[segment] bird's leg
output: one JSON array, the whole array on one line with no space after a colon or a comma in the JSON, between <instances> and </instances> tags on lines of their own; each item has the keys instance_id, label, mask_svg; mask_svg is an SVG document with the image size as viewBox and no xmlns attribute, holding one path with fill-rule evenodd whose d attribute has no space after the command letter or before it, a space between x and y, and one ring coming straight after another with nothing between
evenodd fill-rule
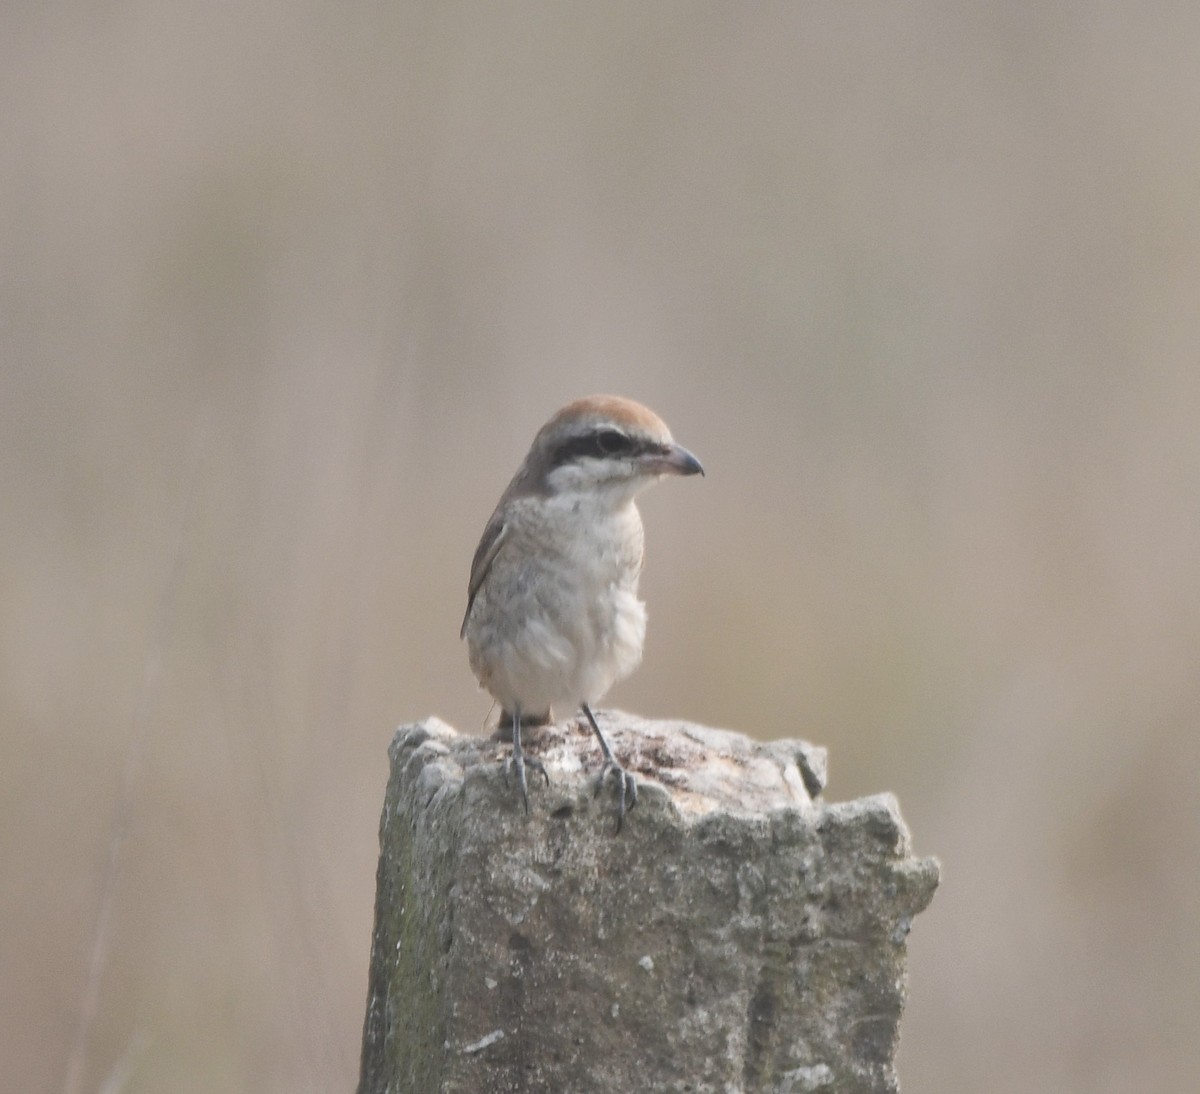
<instances>
[{"instance_id":1,"label":"bird's leg","mask_svg":"<svg viewBox=\"0 0 1200 1094\"><path fill-rule=\"evenodd\" d=\"M541 773L549 786L549 777L542 762L534 757L526 758L523 752L520 735L521 714L519 706L512 711L512 753L510 759L506 761L504 771L506 780L509 766L515 771L517 784L527 817L530 813L526 775L526 766Z\"/></svg>"},{"instance_id":2,"label":"bird's leg","mask_svg":"<svg viewBox=\"0 0 1200 1094\"><path fill-rule=\"evenodd\" d=\"M638 798L637 783L633 774L625 770L615 758L588 704L583 702L581 708L595 734L603 753L604 763L600 773L597 791L603 786L604 780L609 773L613 774L618 789L618 812L616 832L620 833L627 810L636 806Z\"/></svg>"}]
</instances>

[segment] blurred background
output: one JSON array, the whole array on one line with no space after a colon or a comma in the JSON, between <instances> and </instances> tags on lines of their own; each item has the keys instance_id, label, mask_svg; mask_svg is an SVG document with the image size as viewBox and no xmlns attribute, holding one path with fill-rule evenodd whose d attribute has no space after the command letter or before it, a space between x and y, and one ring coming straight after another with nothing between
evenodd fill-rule
<instances>
[{"instance_id":1,"label":"blurred background","mask_svg":"<svg viewBox=\"0 0 1200 1094\"><path fill-rule=\"evenodd\" d=\"M899 1075L910 1092L1192 1091L1200 1066L1200 821L1197 816L1200 493L1200 8L1194 2L767 4L144 3L7 6L0 41L0 1070L10 1091L332 1091L353 1089L365 1000L378 820L394 726L433 713L476 733L489 715L458 638L469 561L485 519L542 420L575 395L612 390L646 401L705 462L708 478L668 484L646 497L650 629L644 666L606 704L829 746L832 799L895 790L919 851L942 858L943 888L914 928Z\"/></svg>"}]
</instances>

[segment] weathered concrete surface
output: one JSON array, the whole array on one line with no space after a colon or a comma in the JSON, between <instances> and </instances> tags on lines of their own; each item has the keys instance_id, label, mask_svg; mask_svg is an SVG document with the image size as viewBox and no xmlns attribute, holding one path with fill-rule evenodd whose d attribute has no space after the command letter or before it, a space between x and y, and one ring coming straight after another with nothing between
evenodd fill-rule
<instances>
[{"instance_id":1,"label":"weathered concrete surface","mask_svg":"<svg viewBox=\"0 0 1200 1094\"><path fill-rule=\"evenodd\" d=\"M910 857L908 835L890 794L832 806L812 801L824 782L824 752L800 741L754 742L740 734L607 712L598 716L617 756L640 776L641 798L617 836L611 784L595 796L599 752L589 731L572 723L545 728L526 750L545 762L552 785L530 772L531 816L526 817L500 763L509 746L456 733L437 718L399 729L391 747L392 769L381 824L376 914L359 1094L639 1091L716 1092L881 1092L898 1090L893 1064L904 997L904 937L938 885L937 861Z\"/></svg>"}]
</instances>

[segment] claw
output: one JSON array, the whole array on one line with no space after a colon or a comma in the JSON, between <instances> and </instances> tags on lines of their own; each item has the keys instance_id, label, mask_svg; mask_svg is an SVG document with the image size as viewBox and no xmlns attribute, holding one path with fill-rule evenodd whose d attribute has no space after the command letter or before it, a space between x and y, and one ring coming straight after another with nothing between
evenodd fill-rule
<instances>
[{"instance_id":1,"label":"claw","mask_svg":"<svg viewBox=\"0 0 1200 1094\"><path fill-rule=\"evenodd\" d=\"M618 797L618 814L615 835L621 831L627 810L635 807L637 803L637 785L635 777L624 769L615 758L588 704L583 702L581 709L595 734L604 757L604 763L599 774L596 793L599 794L605 779L611 771L617 783Z\"/></svg>"},{"instance_id":2,"label":"claw","mask_svg":"<svg viewBox=\"0 0 1200 1094\"><path fill-rule=\"evenodd\" d=\"M541 773L548 787L550 782L548 774L542 762L534 757L526 758L521 743L521 710L517 706L511 714L512 734L512 751L509 759L505 761L503 770L506 783L509 767L515 769L518 788L520 792L526 815L530 814L527 783L525 770L527 766Z\"/></svg>"},{"instance_id":3,"label":"claw","mask_svg":"<svg viewBox=\"0 0 1200 1094\"><path fill-rule=\"evenodd\" d=\"M621 831L626 813L637 805L638 794L636 777L613 759L606 760L597 779L596 796L602 791L606 777L612 774L617 785L618 813L615 834Z\"/></svg>"},{"instance_id":4,"label":"claw","mask_svg":"<svg viewBox=\"0 0 1200 1094\"><path fill-rule=\"evenodd\" d=\"M542 761L535 758L526 756L522 753L513 753L503 761L503 775L507 785L510 770L515 771L517 786L520 793L526 815L530 813L526 772L526 767L541 774L548 788L550 784L549 775Z\"/></svg>"}]
</instances>

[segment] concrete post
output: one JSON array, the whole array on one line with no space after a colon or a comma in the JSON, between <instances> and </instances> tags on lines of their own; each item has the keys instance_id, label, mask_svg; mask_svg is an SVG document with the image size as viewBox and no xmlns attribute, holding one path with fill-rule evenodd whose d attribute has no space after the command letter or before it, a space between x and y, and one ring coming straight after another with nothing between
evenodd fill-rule
<instances>
[{"instance_id":1,"label":"concrete post","mask_svg":"<svg viewBox=\"0 0 1200 1094\"><path fill-rule=\"evenodd\" d=\"M376 912L359 1094L498 1094L502 1092L872 1092L898 1091L893 1064L904 997L905 935L938 884L937 861L910 857L908 835L894 799L886 794L838 805L821 803L825 752L800 741L755 742L745 736L678 722L649 722L614 711L597 715L618 757L640 777L640 800L617 835L611 784L596 795L599 753L587 728L572 723L544 728L527 749L546 764L550 785L530 771L531 816L526 816L501 767L508 745L458 734L435 718L399 729L390 749L392 767L381 823Z\"/></svg>"}]
</instances>

